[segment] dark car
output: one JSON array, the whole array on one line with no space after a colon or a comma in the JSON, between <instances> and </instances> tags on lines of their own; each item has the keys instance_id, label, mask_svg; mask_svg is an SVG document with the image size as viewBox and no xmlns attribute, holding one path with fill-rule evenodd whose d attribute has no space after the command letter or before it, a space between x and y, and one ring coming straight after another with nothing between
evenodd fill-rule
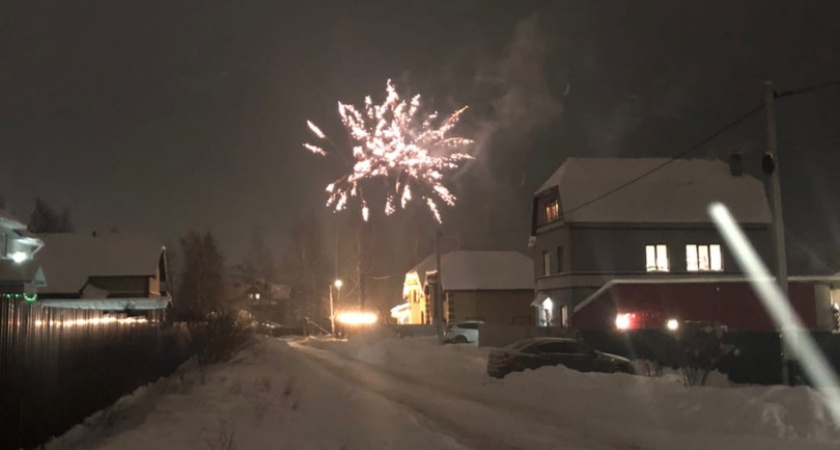
<instances>
[{"instance_id":1,"label":"dark car","mask_svg":"<svg viewBox=\"0 0 840 450\"><path fill-rule=\"evenodd\" d=\"M562 365L581 372L626 373L634 374L635 370L630 360L616 355L600 352L579 341L565 338L533 338L520 341L503 348L494 350L489 355L487 367L487 372L491 377L501 378L509 373L529 369L535 369L545 366L553 366Z\"/></svg>"}]
</instances>

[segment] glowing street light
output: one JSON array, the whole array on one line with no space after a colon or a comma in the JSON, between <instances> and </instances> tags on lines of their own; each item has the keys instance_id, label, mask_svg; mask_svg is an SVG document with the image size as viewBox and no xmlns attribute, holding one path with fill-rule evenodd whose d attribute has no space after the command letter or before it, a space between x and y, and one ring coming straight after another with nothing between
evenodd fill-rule
<instances>
[{"instance_id":1,"label":"glowing street light","mask_svg":"<svg viewBox=\"0 0 840 450\"><path fill-rule=\"evenodd\" d=\"M342 279L337 279L333 282L333 286L336 288L335 301L334 298L332 289L330 289L330 317L331 329L331 333L335 338L335 321L336 317L334 311L335 308L334 303L338 302L340 294L340 290L343 285Z\"/></svg>"},{"instance_id":2,"label":"glowing street light","mask_svg":"<svg viewBox=\"0 0 840 450\"><path fill-rule=\"evenodd\" d=\"M667 320L666 325L667 329L671 331L677 331L679 328L679 323L677 319L672 318Z\"/></svg>"},{"instance_id":3,"label":"glowing street light","mask_svg":"<svg viewBox=\"0 0 840 450\"><path fill-rule=\"evenodd\" d=\"M339 314L336 318L340 323L350 325L368 325L376 323L378 319L377 315L375 313L367 312L344 312Z\"/></svg>"}]
</instances>

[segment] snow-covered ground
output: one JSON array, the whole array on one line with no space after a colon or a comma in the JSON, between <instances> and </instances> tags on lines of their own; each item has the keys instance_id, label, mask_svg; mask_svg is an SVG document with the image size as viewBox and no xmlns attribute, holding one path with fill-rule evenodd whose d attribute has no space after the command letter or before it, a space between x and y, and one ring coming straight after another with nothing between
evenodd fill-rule
<instances>
[{"instance_id":1,"label":"snow-covered ground","mask_svg":"<svg viewBox=\"0 0 840 450\"><path fill-rule=\"evenodd\" d=\"M407 448L562 449L826 449L840 446L840 429L832 424L815 393L805 388L769 387L687 388L673 378L657 379L619 374L585 374L553 367L511 375L499 381L484 374L488 350L470 346L440 346L432 339L379 338L345 341L311 340L285 341L272 338L242 353L233 363L211 368L203 377L195 367L184 367L177 375L143 389L87 421L47 447L52 450L75 448L118 449L250 449L254 448L373 449Z\"/></svg>"},{"instance_id":2,"label":"snow-covered ground","mask_svg":"<svg viewBox=\"0 0 840 450\"><path fill-rule=\"evenodd\" d=\"M280 340L271 339L243 352L233 363L210 368L204 375L193 366L183 367L175 376L144 388L121 400L110 410L100 412L47 446L48 450L71 449L157 450L174 449L228 450L271 449L454 449L463 448L447 435L435 431L436 427L422 416L331 374Z\"/></svg>"},{"instance_id":3,"label":"snow-covered ground","mask_svg":"<svg viewBox=\"0 0 840 450\"><path fill-rule=\"evenodd\" d=\"M586 374L560 367L552 367L512 374L501 380L492 379L485 374L486 357L490 350L471 346L439 346L434 339L423 338L411 339L386 338L377 340L363 339L346 342L309 340L306 344L377 368L387 372L454 395L518 413L535 421L575 430L580 436L597 436L600 442L614 443L620 448L734 448L836 448L840 443L840 428L833 424L817 393L805 387L764 386L734 387L685 387L677 377L653 378L621 374Z\"/></svg>"}]
</instances>

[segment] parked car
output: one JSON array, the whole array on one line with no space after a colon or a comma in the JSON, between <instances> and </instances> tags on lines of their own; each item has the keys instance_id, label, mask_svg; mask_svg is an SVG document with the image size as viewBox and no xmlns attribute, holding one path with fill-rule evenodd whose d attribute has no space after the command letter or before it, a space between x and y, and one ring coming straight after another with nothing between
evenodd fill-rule
<instances>
[{"instance_id":1,"label":"parked car","mask_svg":"<svg viewBox=\"0 0 840 450\"><path fill-rule=\"evenodd\" d=\"M600 352L579 341L566 338L532 338L519 341L501 349L493 350L489 355L487 367L487 374L500 379L509 373L529 369L535 369L545 366L553 366L562 365L581 372L626 373L634 374L635 370L630 360L617 355Z\"/></svg>"},{"instance_id":2,"label":"parked car","mask_svg":"<svg viewBox=\"0 0 840 450\"><path fill-rule=\"evenodd\" d=\"M461 344L465 343L474 343L478 342L479 331L478 329L479 325L483 324L483 321L471 320L473 321L464 321L448 325L444 337L444 343L451 343Z\"/></svg>"}]
</instances>

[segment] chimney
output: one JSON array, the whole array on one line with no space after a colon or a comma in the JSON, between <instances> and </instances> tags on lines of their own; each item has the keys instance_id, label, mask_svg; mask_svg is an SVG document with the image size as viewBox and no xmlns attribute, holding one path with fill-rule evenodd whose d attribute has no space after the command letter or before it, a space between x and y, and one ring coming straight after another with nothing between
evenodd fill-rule
<instances>
[{"instance_id":1,"label":"chimney","mask_svg":"<svg viewBox=\"0 0 840 450\"><path fill-rule=\"evenodd\" d=\"M734 177L742 177L743 173L742 154L738 151L734 151L729 154L729 162L730 174Z\"/></svg>"}]
</instances>

